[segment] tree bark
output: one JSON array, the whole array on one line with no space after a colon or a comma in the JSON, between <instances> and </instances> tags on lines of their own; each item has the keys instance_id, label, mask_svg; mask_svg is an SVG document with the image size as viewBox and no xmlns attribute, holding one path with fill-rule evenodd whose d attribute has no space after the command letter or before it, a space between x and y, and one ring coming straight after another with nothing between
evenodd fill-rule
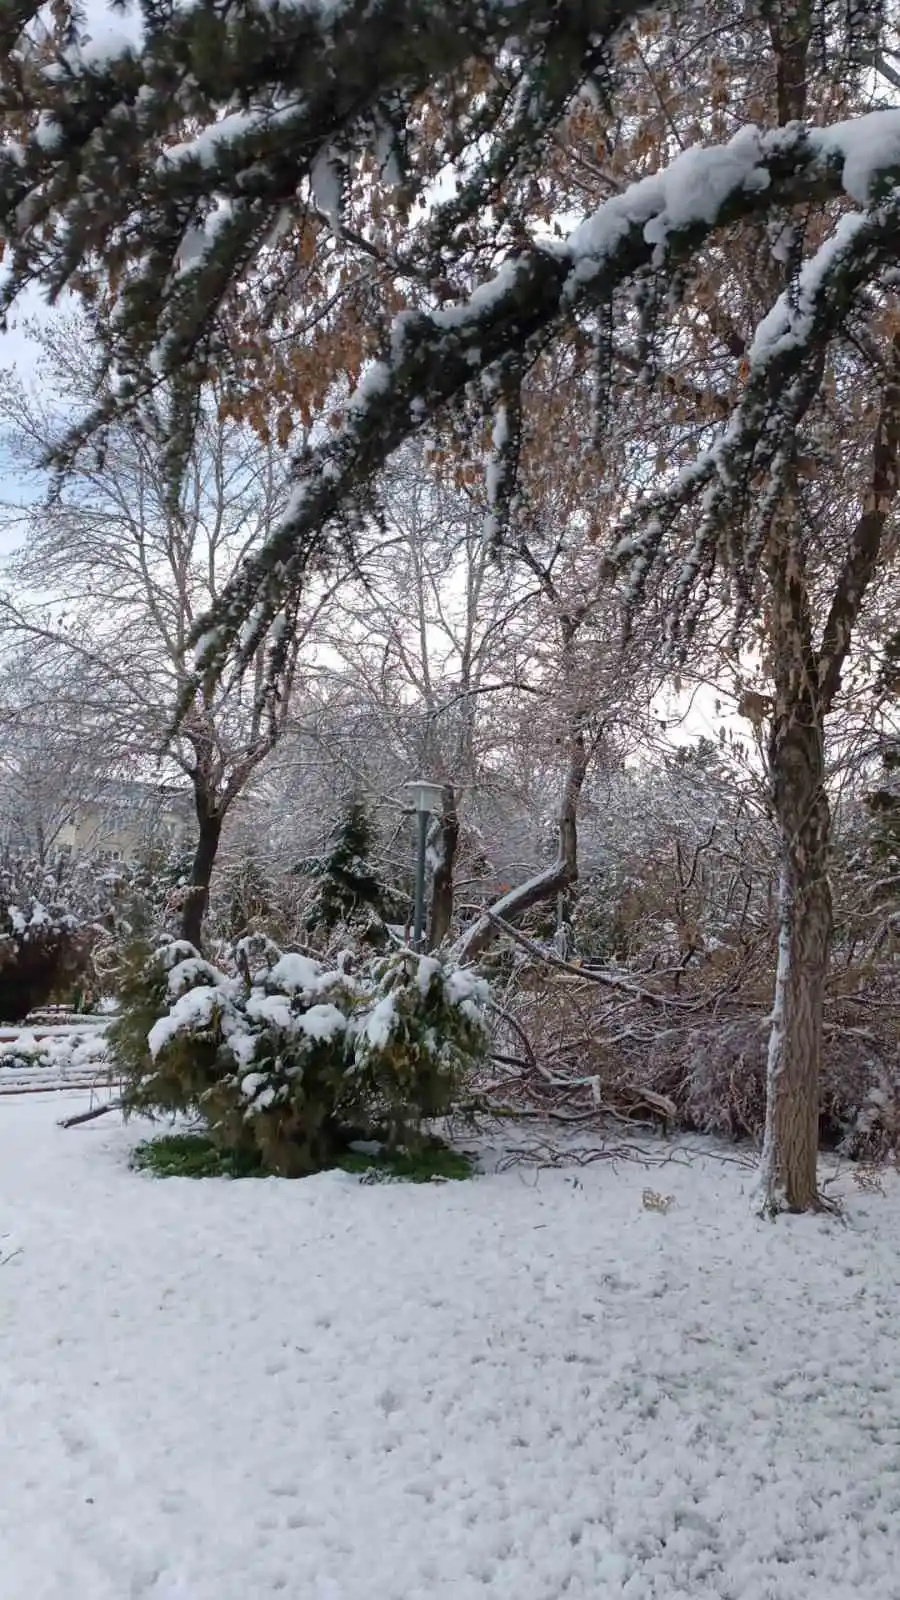
<instances>
[{"instance_id":1,"label":"tree bark","mask_svg":"<svg viewBox=\"0 0 900 1600\"><path fill-rule=\"evenodd\" d=\"M864 598L876 575L887 521L897 500L900 451L900 334L892 340L873 447L871 479L836 582L819 649L814 649L802 527L791 527L789 511L778 548L768 567L775 688L774 711L768 751L772 804L781 835L781 879L778 968L768 1062L766 1126L761 1176L764 1210L804 1211L824 1206L817 1184L819 1102L818 1087L822 1045L824 993L834 921L828 873L831 821L825 778L825 722L833 704Z\"/></svg>"},{"instance_id":2,"label":"tree bark","mask_svg":"<svg viewBox=\"0 0 900 1600\"><path fill-rule=\"evenodd\" d=\"M459 839L459 824L454 787L450 784L445 784L441 816L438 821L439 835L439 852L433 874L427 945L428 950L436 949L447 936L451 928L454 904L454 872Z\"/></svg>"},{"instance_id":3,"label":"tree bark","mask_svg":"<svg viewBox=\"0 0 900 1600\"><path fill-rule=\"evenodd\" d=\"M814 696L807 696L802 706L794 706L780 726L776 723L770 743L773 800L781 836L782 857L779 914L779 953L768 1060L766 1125L761 1174L763 1207L770 1212L785 1209L798 1212L822 1208L817 1179L819 1112L818 1090L823 1033L823 1006L833 921L828 859L831 818L825 783L824 739Z\"/></svg>"},{"instance_id":4,"label":"tree bark","mask_svg":"<svg viewBox=\"0 0 900 1600\"><path fill-rule=\"evenodd\" d=\"M197 791L195 799L199 830L192 866L189 886L182 911L181 936L197 948L201 948L203 924L208 904L211 879L221 837L223 818L208 802L205 796Z\"/></svg>"}]
</instances>

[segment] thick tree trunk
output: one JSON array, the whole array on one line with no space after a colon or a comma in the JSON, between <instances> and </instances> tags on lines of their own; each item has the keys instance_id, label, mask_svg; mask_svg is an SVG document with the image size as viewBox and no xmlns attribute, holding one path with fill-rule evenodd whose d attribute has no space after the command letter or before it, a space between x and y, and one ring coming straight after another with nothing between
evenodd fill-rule
<instances>
[{"instance_id":1,"label":"thick tree trunk","mask_svg":"<svg viewBox=\"0 0 900 1600\"><path fill-rule=\"evenodd\" d=\"M443 941L451 929L454 901L454 871L459 838L459 822L453 785L447 784L444 788L442 811L438 823L438 837L433 874L427 945L428 949L436 949Z\"/></svg>"},{"instance_id":2,"label":"thick tree trunk","mask_svg":"<svg viewBox=\"0 0 900 1600\"><path fill-rule=\"evenodd\" d=\"M782 861L779 918L779 953L768 1062L767 1111L761 1178L764 1210L808 1211L823 1205L817 1183L819 1108L818 1088L823 1032L824 991L832 932L832 901L828 873L830 811L825 785L824 743L815 697L809 696L776 724L769 744L773 800L781 834Z\"/></svg>"},{"instance_id":3,"label":"thick tree trunk","mask_svg":"<svg viewBox=\"0 0 900 1600\"><path fill-rule=\"evenodd\" d=\"M824 723L835 699L861 606L878 569L886 523L897 501L900 448L900 334L892 341L873 446L871 479L837 577L818 652L813 647L803 527L786 525L768 570L771 584L770 619L776 698L768 753L773 807L781 831L782 853L779 959L768 1069L767 1114L762 1173L764 1207L770 1211L783 1207L798 1211L820 1208L824 1203L817 1189L818 1085L823 1032L824 993L832 932L832 904L828 873L831 817L825 785Z\"/></svg>"},{"instance_id":4,"label":"thick tree trunk","mask_svg":"<svg viewBox=\"0 0 900 1600\"><path fill-rule=\"evenodd\" d=\"M198 838L192 865L190 881L182 912L181 936L197 948L201 948L203 923L208 904L211 879L220 841L223 820L220 814L211 807L201 795L197 794L195 798L199 829Z\"/></svg>"}]
</instances>

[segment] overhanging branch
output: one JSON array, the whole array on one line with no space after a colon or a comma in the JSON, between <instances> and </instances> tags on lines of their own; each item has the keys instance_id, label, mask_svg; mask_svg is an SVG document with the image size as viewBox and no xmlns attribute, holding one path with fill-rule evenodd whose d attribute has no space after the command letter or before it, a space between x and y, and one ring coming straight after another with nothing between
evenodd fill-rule
<instances>
[{"instance_id":1,"label":"overhanging branch","mask_svg":"<svg viewBox=\"0 0 900 1600\"><path fill-rule=\"evenodd\" d=\"M365 376L347 406L342 428L329 443L294 460L296 487L285 519L263 551L243 568L199 630L202 667L214 670L235 649L248 660L291 591L329 550L328 534L348 506L357 504L391 455L448 404L469 391L477 374L516 353L526 360L533 348L585 309L608 300L617 288L647 271L669 272L693 256L716 230L795 203L838 196L849 186L859 193L858 147L861 122L824 130L796 127L762 135L749 128L725 147L685 152L670 168L613 196L559 247L523 251L461 306L429 313L404 313L394 321L390 348ZM894 256L900 243L895 183L900 182L900 112L869 117L873 155L865 186L888 191L884 202L850 219L840 258L821 273L817 298L811 286L805 338L790 305L778 306L758 339L750 381L738 411L740 428L728 426L725 454L734 458L764 435L768 419L796 389L797 410L813 396L807 382L810 346L828 340L839 327L857 289ZM711 455L676 490L689 500L714 476L718 466Z\"/></svg>"}]
</instances>

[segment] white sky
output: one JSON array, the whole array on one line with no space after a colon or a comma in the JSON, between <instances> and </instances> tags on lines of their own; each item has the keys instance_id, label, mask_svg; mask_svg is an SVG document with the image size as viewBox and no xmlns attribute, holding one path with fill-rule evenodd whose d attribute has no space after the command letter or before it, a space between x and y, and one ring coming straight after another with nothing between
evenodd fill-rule
<instances>
[{"instance_id":1,"label":"white sky","mask_svg":"<svg viewBox=\"0 0 900 1600\"><path fill-rule=\"evenodd\" d=\"M22 322L43 313L44 308L37 294L28 297L28 303L11 318L13 325L6 334L0 333L0 367L13 369L27 381L34 373L36 362L36 349L21 327ZM0 502L14 503L21 500L27 492L21 480L12 473L9 462L0 437ZM14 542L0 519L0 559L14 547Z\"/></svg>"},{"instance_id":2,"label":"white sky","mask_svg":"<svg viewBox=\"0 0 900 1600\"><path fill-rule=\"evenodd\" d=\"M24 376L28 375L34 368L34 346L20 325L32 316L40 317L46 311L38 295L31 294L21 308L12 317L10 331L0 335L0 366L14 368Z\"/></svg>"},{"instance_id":3,"label":"white sky","mask_svg":"<svg viewBox=\"0 0 900 1600\"><path fill-rule=\"evenodd\" d=\"M18 375L26 380L34 374L36 363L35 345L27 337L23 325L33 318L41 318L49 314L42 296L36 291L25 296L11 315L9 332L0 333L0 367L14 369ZM87 25L92 31L95 47L106 36L120 40L128 32L134 33L134 27L121 12L114 13L108 0L83 0ZM0 500L14 501L22 496L22 486L12 476L0 442ZM0 525L0 556L8 552L9 542Z\"/></svg>"}]
</instances>

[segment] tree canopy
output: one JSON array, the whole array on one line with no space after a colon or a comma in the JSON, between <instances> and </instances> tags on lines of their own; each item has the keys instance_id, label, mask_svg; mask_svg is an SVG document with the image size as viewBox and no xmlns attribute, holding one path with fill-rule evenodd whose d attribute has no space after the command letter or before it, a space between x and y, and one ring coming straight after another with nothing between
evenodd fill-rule
<instances>
[{"instance_id":1,"label":"tree canopy","mask_svg":"<svg viewBox=\"0 0 900 1600\"><path fill-rule=\"evenodd\" d=\"M531 225L528 179L552 161L552 140L583 100L600 106L607 122L634 114L619 95L627 42L646 5L605 0L561 7L538 0L288 2L284 0L145 0L86 19L83 7L10 6L0 33L5 141L0 159L0 223L6 247L5 309L34 283L54 296L73 286L104 301L97 326L109 381L97 406L59 447L63 466L113 417L165 383L172 397L167 450L174 477L186 461L202 387L212 375L238 393L247 371L247 329L271 333L271 303L293 292L310 311L339 296L353 186L362 183L371 215L384 217L372 274L350 294L361 332L353 350L342 344L317 400L318 440L292 457L293 491L281 524L228 585L196 633L201 667L217 671L230 653L249 661L308 575L339 552L353 560L355 525L373 509L378 473L398 446L455 411L486 433L489 529L503 530L517 499L524 385L550 348L576 335L592 348L601 381L617 334L644 326L631 383L645 383L702 249L737 225L833 204L832 227L797 239L745 351L741 392L724 398L718 425L689 465L631 505L609 551L637 598L679 512L691 506L696 536L675 587L674 606L683 608L724 542L746 592L795 456L797 432L824 379L826 351L896 273L900 168L900 113L886 106L826 124L790 83L791 46L815 51L820 78L860 84L879 51L890 8L764 4L720 21L735 37L763 25L779 35L778 127L739 126L725 141L659 150L657 169L621 186L569 227ZM662 30L687 27L711 7L679 0L658 23ZM331 252L316 283L295 271L325 231ZM492 250L471 248L478 226Z\"/></svg>"}]
</instances>

